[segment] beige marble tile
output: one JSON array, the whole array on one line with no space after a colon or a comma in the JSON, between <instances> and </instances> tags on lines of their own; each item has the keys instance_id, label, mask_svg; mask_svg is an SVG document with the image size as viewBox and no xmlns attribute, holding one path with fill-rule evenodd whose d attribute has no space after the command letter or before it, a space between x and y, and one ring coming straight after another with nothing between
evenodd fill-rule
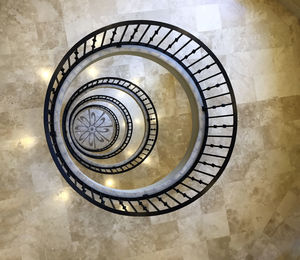
<instances>
[{"instance_id":1,"label":"beige marble tile","mask_svg":"<svg viewBox=\"0 0 300 260\"><path fill-rule=\"evenodd\" d=\"M276 1L234 0L179 0L147 1L38 0L22 1L5 0L0 2L0 165L0 259L168 259L172 260L211 259L299 259L299 197L300 193L299 164L300 145L298 139L300 120L299 112L300 32L299 20ZM147 19L167 22L183 28L198 36L221 60L231 79L238 105L239 115L239 126L235 149L228 166L216 185L199 200L184 208L170 214L148 218L139 218L118 216L98 208L86 201L73 191L60 175L53 162L45 143L42 116L44 97L51 74L66 51L82 37L94 30L111 23L132 19ZM160 116L160 138L153 152L153 165L144 166L143 171L132 172L133 181L117 175L114 182L123 187L143 186L147 182L154 182L168 173L182 156L188 141L191 128L190 109L185 95L177 81L165 70L143 59L129 56L108 59L95 65L99 76L105 75L125 77L141 85L152 98ZM88 75L83 75L75 83L79 85L89 79ZM172 143L172 150L177 150L176 154L171 153L165 143ZM101 182L106 178L98 177Z\"/></svg>"},{"instance_id":2,"label":"beige marble tile","mask_svg":"<svg viewBox=\"0 0 300 260\"><path fill-rule=\"evenodd\" d=\"M149 260L153 259L153 257L158 259L177 260L182 260L184 259L180 251L179 253L178 250L171 248L173 249L166 249L154 252L155 253L148 254L138 255L140 256L126 258L126 259L131 260L135 260L142 259Z\"/></svg>"},{"instance_id":3,"label":"beige marble tile","mask_svg":"<svg viewBox=\"0 0 300 260\"><path fill-rule=\"evenodd\" d=\"M284 218L290 215L292 212L297 211L297 207L298 197L294 192L288 191L285 196L279 205L277 209L277 212Z\"/></svg>"},{"instance_id":4,"label":"beige marble tile","mask_svg":"<svg viewBox=\"0 0 300 260\"><path fill-rule=\"evenodd\" d=\"M212 239L222 237L230 235L229 234L228 222L226 213L224 209L224 208L216 212L211 213L203 214L203 219L204 233L207 239Z\"/></svg>"},{"instance_id":5,"label":"beige marble tile","mask_svg":"<svg viewBox=\"0 0 300 260\"><path fill-rule=\"evenodd\" d=\"M235 92L235 96L237 104L250 103L255 102L256 100L256 94L254 86L254 79L251 77L239 75L236 75L231 82L234 90Z\"/></svg>"},{"instance_id":6,"label":"beige marble tile","mask_svg":"<svg viewBox=\"0 0 300 260\"><path fill-rule=\"evenodd\" d=\"M96 27L90 19L85 18L90 16L88 15L89 11L89 4L88 0L82 1L61 1L61 5L63 13L63 18L64 26L69 47L73 46L77 41L89 33L97 29ZM76 30L71 29L76 27Z\"/></svg>"},{"instance_id":7,"label":"beige marble tile","mask_svg":"<svg viewBox=\"0 0 300 260\"><path fill-rule=\"evenodd\" d=\"M197 6L195 12L196 14L197 30L201 32L202 31L208 31L219 30L222 28L222 24L219 7L218 5L212 5L214 4L210 5L203 5Z\"/></svg>"},{"instance_id":8,"label":"beige marble tile","mask_svg":"<svg viewBox=\"0 0 300 260\"><path fill-rule=\"evenodd\" d=\"M56 51L56 49L61 49L66 50L67 48L67 44L65 32L63 23L55 21L56 22L49 22L37 23L36 26L38 39L40 46L40 50L46 50L52 52Z\"/></svg>"},{"instance_id":9,"label":"beige marble tile","mask_svg":"<svg viewBox=\"0 0 300 260\"><path fill-rule=\"evenodd\" d=\"M222 25L222 28L232 28L230 27L240 26L245 24L245 17L246 9L244 5L243 7L243 2L233 1L227 1L221 2L220 0L220 3L219 7Z\"/></svg>"},{"instance_id":10,"label":"beige marble tile","mask_svg":"<svg viewBox=\"0 0 300 260\"><path fill-rule=\"evenodd\" d=\"M207 241L208 253L209 259L217 260L218 259L230 259L230 255L229 248L230 237L229 236L219 237L221 238L212 239Z\"/></svg>"},{"instance_id":11,"label":"beige marble tile","mask_svg":"<svg viewBox=\"0 0 300 260\"><path fill-rule=\"evenodd\" d=\"M17 248L11 248L1 249L0 252L1 256L3 259L12 260L19 260L23 259L23 255L20 251L20 249L16 247Z\"/></svg>"},{"instance_id":12,"label":"beige marble tile","mask_svg":"<svg viewBox=\"0 0 300 260\"><path fill-rule=\"evenodd\" d=\"M200 216L194 215L196 216L192 216L180 219L177 220L178 228L180 235L180 243L184 244L189 243L193 243L196 241L205 241L206 237L205 238L203 217L201 214Z\"/></svg>"},{"instance_id":13,"label":"beige marble tile","mask_svg":"<svg viewBox=\"0 0 300 260\"><path fill-rule=\"evenodd\" d=\"M290 95L299 95L299 68L292 73L285 72L273 73L265 75L257 76L254 83L257 100L263 100L275 97L284 97Z\"/></svg>"},{"instance_id":14,"label":"beige marble tile","mask_svg":"<svg viewBox=\"0 0 300 260\"><path fill-rule=\"evenodd\" d=\"M251 259L249 253L248 253L250 250L256 238L256 237L253 232L252 232L248 230L247 232L243 232L236 234L234 234L230 236L229 249L230 255L232 259Z\"/></svg>"},{"instance_id":15,"label":"beige marble tile","mask_svg":"<svg viewBox=\"0 0 300 260\"><path fill-rule=\"evenodd\" d=\"M180 238L180 233L179 233L177 221L172 221L168 222L159 224L153 224L152 227L152 234L154 241L156 250L163 250L161 249L172 247L179 242Z\"/></svg>"},{"instance_id":16,"label":"beige marble tile","mask_svg":"<svg viewBox=\"0 0 300 260\"><path fill-rule=\"evenodd\" d=\"M0 44L0 55L7 55L11 54L11 50L8 38L6 38L8 37L3 35L1 38L2 38L2 40ZM2 36L2 33L1 34Z\"/></svg>"},{"instance_id":17,"label":"beige marble tile","mask_svg":"<svg viewBox=\"0 0 300 260\"><path fill-rule=\"evenodd\" d=\"M218 185L214 185L203 197L204 198L200 201L202 212L205 213L209 213L217 211L221 209L224 204L224 198L223 191L222 187Z\"/></svg>"},{"instance_id":18,"label":"beige marble tile","mask_svg":"<svg viewBox=\"0 0 300 260\"><path fill-rule=\"evenodd\" d=\"M115 0L115 3L116 9L119 14L139 12L151 11L155 10L166 9L169 7L168 1L167 0L157 1L159 0L149 1L139 1L137 2L133 0L128 0L130 1L125 2L121 0Z\"/></svg>"}]
</instances>

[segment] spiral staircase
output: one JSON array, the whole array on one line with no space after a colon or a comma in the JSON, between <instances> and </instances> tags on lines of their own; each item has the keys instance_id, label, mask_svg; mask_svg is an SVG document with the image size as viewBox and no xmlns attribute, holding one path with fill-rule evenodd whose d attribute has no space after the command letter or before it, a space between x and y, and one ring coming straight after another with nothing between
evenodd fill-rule
<instances>
[{"instance_id":1,"label":"spiral staircase","mask_svg":"<svg viewBox=\"0 0 300 260\"><path fill-rule=\"evenodd\" d=\"M227 165L233 150L237 131L237 110L233 90L229 79L221 63L208 47L193 35L175 26L160 22L141 20L121 22L104 27L88 35L75 44L62 59L52 76L46 95L44 111L44 124L46 137L50 152L55 163L61 174L74 190L87 200L99 207L114 213L133 216L147 216L163 214L182 208L203 195L218 179ZM127 79L105 75L79 86L69 95L71 85L82 71L92 64L110 57L120 57L120 55L132 55L153 61L168 70L178 81L186 94L190 106L192 121L192 132L184 155L173 170L159 180L146 186L132 189L113 188L92 178L89 172L103 176L119 175L123 178L128 178L132 171L139 171L148 158L160 139L160 119L155 106L156 102L142 85L135 84ZM175 152L170 149L169 153Z\"/></svg>"}]
</instances>

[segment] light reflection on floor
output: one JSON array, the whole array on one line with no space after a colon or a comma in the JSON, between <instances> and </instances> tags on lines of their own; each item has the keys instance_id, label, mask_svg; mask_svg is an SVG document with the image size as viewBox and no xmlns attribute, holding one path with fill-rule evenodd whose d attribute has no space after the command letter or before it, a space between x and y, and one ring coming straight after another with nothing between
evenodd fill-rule
<instances>
[{"instance_id":1,"label":"light reflection on floor","mask_svg":"<svg viewBox=\"0 0 300 260\"><path fill-rule=\"evenodd\" d=\"M299 20L276 1L236 0L205 0L97 1L79 0L15 1L3 0L0 9L1 34L0 53L0 135L1 141L0 156L1 166L0 211L1 217L0 254L2 259L174 259L182 260L204 259L297 259L299 255L299 203L300 199L299 162L299 119L300 31ZM46 90L51 74L62 57L71 46L85 35L101 27L120 20L149 19L165 21L183 28L201 38L218 56L228 72L236 94L239 112L239 126L236 148L226 171L217 183L204 197L179 211L161 217L141 218L121 217L97 208L76 194L60 175L50 156L45 142L43 126L43 103ZM169 124L175 117L177 124L188 121L189 108L182 100L181 88L174 87L175 82L172 76L141 61L129 62L115 58L104 62L99 70L95 67L86 77L111 76L124 77L146 87L159 111L159 121L166 121L165 127L160 127L160 132L172 140ZM158 145L141 175L133 177L135 185L143 185L145 176L153 176L149 166L166 164L165 172L176 163L169 150ZM106 178L107 185L122 185L119 179ZM183 133L180 140L174 143L176 152L186 140ZM169 97L174 107L162 106L165 97ZM185 129L186 124L182 124L177 129ZM168 156L167 160L160 160L161 156Z\"/></svg>"}]
</instances>

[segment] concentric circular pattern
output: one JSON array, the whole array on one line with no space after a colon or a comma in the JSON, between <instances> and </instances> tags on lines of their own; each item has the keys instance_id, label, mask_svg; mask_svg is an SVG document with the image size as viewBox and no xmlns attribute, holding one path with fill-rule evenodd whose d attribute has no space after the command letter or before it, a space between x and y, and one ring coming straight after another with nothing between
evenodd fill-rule
<instances>
[{"instance_id":1,"label":"concentric circular pattern","mask_svg":"<svg viewBox=\"0 0 300 260\"><path fill-rule=\"evenodd\" d=\"M64 111L62 123L63 125L63 136L70 152L77 161L88 169L101 173L108 174L115 174L124 172L134 168L143 162L151 152L155 144L158 132L158 122L155 108L149 96L140 88L135 84L123 79L113 78L102 78L96 79L86 84L73 93L66 106ZM97 89L103 89L114 88L130 95L140 107L144 117L145 129L144 137L140 146L135 153L121 163L111 165L107 165L88 160L83 156L86 156L97 159L107 159L117 155L125 149L129 142L132 134L133 125L132 120L127 108L121 102L114 98L102 95L96 95L86 98L78 103L72 111L69 117L69 128L73 113L86 102L91 102L93 103L98 100L103 100L111 102L118 107L122 114L124 114L126 130L126 134L119 148L105 154L88 153L80 149L73 149L78 148L75 143L75 148L71 143L73 142L71 134L69 139L66 124L70 109L74 103L83 95ZM76 150L78 150L81 154L77 153Z\"/></svg>"},{"instance_id":2,"label":"concentric circular pattern","mask_svg":"<svg viewBox=\"0 0 300 260\"><path fill-rule=\"evenodd\" d=\"M77 104L71 112L69 118L67 126L66 124L66 120L69 110L70 105L65 108L63 119L63 131L65 139L66 144L74 158L78 160L81 164L88 168L92 170L98 170L94 166L88 163L80 154L93 158L98 159L107 159L116 155L123 151L129 143L132 136L132 130L133 128L132 119L129 112L123 104L114 98L108 96L102 95L95 95L84 99ZM90 102L94 103L97 101L105 101L106 104L111 104L115 106L118 110L122 116L125 126L125 131L123 141L116 147L111 151L107 152L103 154L97 154L94 152L101 152L107 150L114 144L119 136L120 127L119 126L119 121L113 112L105 106L106 110L110 111L116 122L116 133L113 140L107 147L97 150L89 152L87 149L83 150L77 146L73 139L72 130L71 131L72 118L74 122L74 112L78 111L80 108ZM100 105L96 106L104 107ZM76 152L78 149L79 153ZM100 169L101 172L101 166Z\"/></svg>"},{"instance_id":3,"label":"concentric circular pattern","mask_svg":"<svg viewBox=\"0 0 300 260\"><path fill-rule=\"evenodd\" d=\"M203 195L218 179L227 165L233 151L237 130L237 110L233 90L229 79L221 63L208 47L193 35L177 27L165 23L150 21L138 20L121 22L107 26L89 34L73 46L63 58L52 76L46 95L44 111L44 123L47 142L53 159L64 178L79 194L97 206L115 213L134 216L144 216L164 214L184 207ZM180 83L189 99L193 123L191 141L183 159L178 164L167 176L151 185L132 190L123 190L112 188L96 182L85 174L85 168L101 174L114 174L121 173L124 178L129 175L128 171L141 165L150 154L158 138L158 119L152 102L143 89L124 79L114 78L100 78L87 83L74 92L69 100L66 94L71 84L81 71L94 62L118 55L134 55L149 59L165 67ZM116 158L124 154L130 145L139 138L133 134L137 126L133 125L130 113L132 103L126 102L108 94L112 89L130 97L139 108L144 120L143 135L135 152L120 162L110 164L103 162L108 158Z\"/></svg>"},{"instance_id":4,"label":"concentric circular pattern","mask_svg":"<svg viewBox=\"0 0 300 260\"><path fill-rule=\"evenodd\" d=\"M96 106L94 105L85 107L76 114L72 123L72 129L71 133L79 146L89 151L101 151L105 150L114 143L118 136L117 129L118 122L116 117L111 111L106 108L102 106Z\"/></svg>"}]
</instances>

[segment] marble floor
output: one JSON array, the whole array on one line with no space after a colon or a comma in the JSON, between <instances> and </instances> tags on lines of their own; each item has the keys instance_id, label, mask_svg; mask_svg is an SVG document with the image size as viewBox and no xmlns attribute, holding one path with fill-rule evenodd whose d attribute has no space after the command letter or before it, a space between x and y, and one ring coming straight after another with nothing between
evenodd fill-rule
<instances>
[{"instance_id":1,"label":"marble floor","mask_svg":"<svg viewBox=\"0 0 300 260\"><path fill-rule=\"evenodd\" d=\"M298 19L276 0L99 0L0 0L0 7L0 178L0 259L152 259L188 260L251 259L300 259L300 178L299 174L300 140L298 136L300 125L300 24ZM82 37L94 30L111 23L130 19L146 19L157 20L173 24L191 32L207 44L223 63L231 79L238 103L239 126L236 146L231 160L221 178L201 199L178 211L162 216L142 218L127 217L111 214L90 204L73 191L63 179L53 163L45 141L42 116L44 97L51 74L62 57L70 47ZM171 120L168 116L183 117L177 122L184 122L176 136L182 138L181 146L187 142L181 132L190 121L188 106L183 105L174 111L173 106L182 98L183 92L168 72L147 65L145 61L136 58L133 62L111 61L112 68L105 70L105 63L100 71L125 77L145 86L155 85L167 87L162 97L153 89L149 94L159 107L166 95L171 100L157 110L166 121ZM177 158L170 155L168 160L159 160L167 151L162 146L153 154L167 169L172 167ZM149 169L144 174L152 181L159 177ZM128 187L129 183L117 183L123 187ZM90 74L97 74L97 67ZM169 135L166 127L164 134Z\"/></svg>"}]
</instances>

